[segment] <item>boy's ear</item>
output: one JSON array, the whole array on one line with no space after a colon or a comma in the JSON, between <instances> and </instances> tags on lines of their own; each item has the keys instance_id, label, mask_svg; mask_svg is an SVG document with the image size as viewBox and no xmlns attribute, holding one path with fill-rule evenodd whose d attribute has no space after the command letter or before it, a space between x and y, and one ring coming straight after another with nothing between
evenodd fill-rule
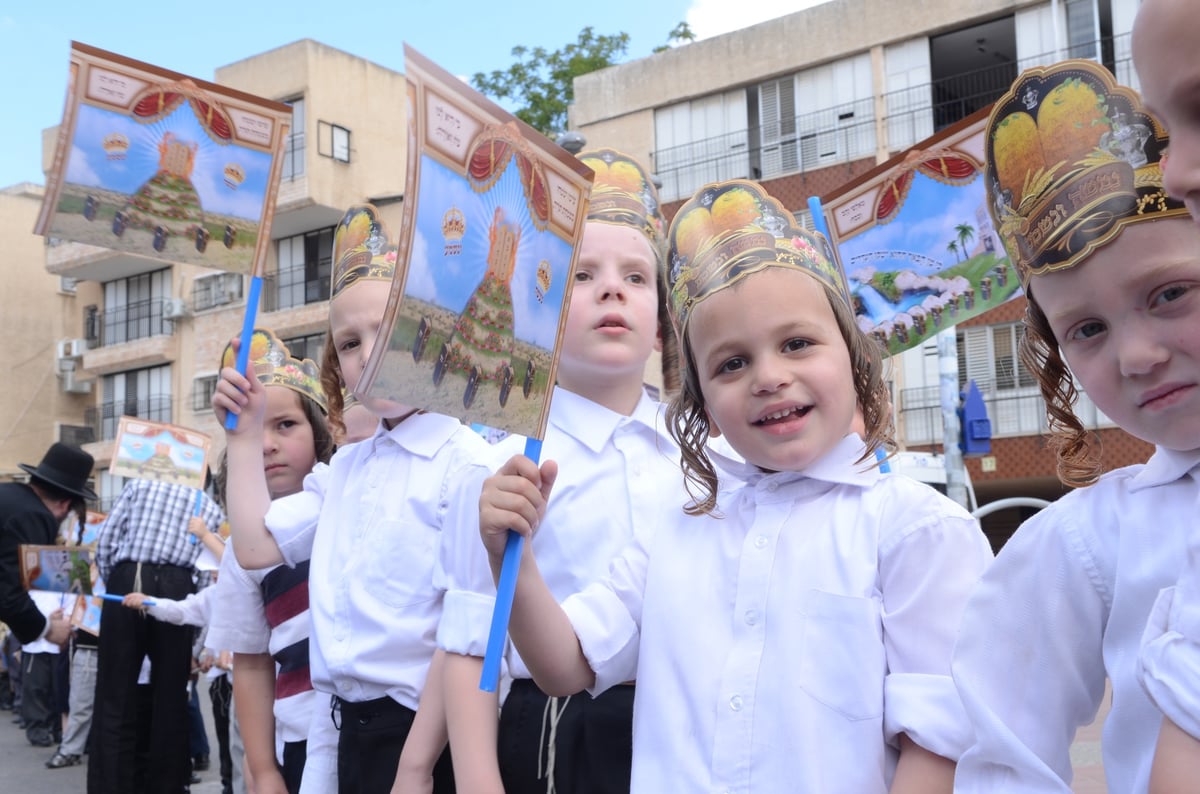
<instances>
[{"instance_id":1,"label":"boy's ear","mask_svg":"<svg viewBox=\"0 0 1200 794\"><path fill-rule=\"evenodd\" d=\"M661 322L656 324L655 341L653 349L657 352L662 353L664 348L664 343L663 326Z\"/></svg>"},{"instance_id":2,"label":"boy's ear","mask_svg":"<svg viewBox=\"0 0 1200 794\"><path fill-rule=\"evenodd\" d=\"M720 437L722 434L719 427L716 425L710 412L705 408L705 415L707 419L709 427L709 433L710 437L715 438Z\"/></svg>"}]
</instances>

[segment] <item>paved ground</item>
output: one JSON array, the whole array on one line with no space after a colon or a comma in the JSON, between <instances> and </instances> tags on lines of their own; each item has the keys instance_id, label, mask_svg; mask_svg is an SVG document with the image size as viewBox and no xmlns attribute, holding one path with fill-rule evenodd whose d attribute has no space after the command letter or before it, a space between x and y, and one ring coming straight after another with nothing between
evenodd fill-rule
<instances>
[{"instance_id":1,"label":"paved ground","mask_svg":"<svg viewBox=\"0 0 1200 794\"><path fill-rule=\"evenodd\" d=\"M78 766L52 770L43 765L51 756L56 748L35 748L27 743L24 732L13 723L14 713L0 710L0 791L24 794L82 794L86 789L86 763ZM217 769L216 750L217 746L206 684L202 684L200 701L212 751L210 771L200 773L202 782L191 787L192 794L220 794L221 788Z\"/></svg>"}]
</instances>

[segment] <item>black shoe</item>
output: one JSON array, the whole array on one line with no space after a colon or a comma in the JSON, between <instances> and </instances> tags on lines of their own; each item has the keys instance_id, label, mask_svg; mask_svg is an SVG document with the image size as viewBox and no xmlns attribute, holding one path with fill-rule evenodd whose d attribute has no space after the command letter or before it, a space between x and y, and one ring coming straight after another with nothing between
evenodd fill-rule
<instances>
[{"instance_id":1,"label":"black shoe","mask_svg":"<svg viewBox=\"0 0 1200 794\"><path fill-rule=\"evenodd\" d=\"M64 754L61 752L56 752L45 764L46 768L55 769L79 765L82 761L80 756L75 754Z\"/></svg>"},{"instance_id":2,"label":"black shoe","mask_svg":"<svg viewBox=\"0 0 1200 794\"><path fill-rule=\"evenodd\" d=\"M27 734L27 739L32 746L39 747L50 747L55 745L50 734L46 732L35 732L31 734Z\"/></svg>"},{"instance_id":3,"label":"black shoe","mask_svg":"<svg viewBox=\"0 0 1200 794\"><path fill-rule=\"evenodd\" d=\"M193 756L193 770L198 771L207 771L210 767L210 760L207 754Z\"/></svg>"}]
</instances>

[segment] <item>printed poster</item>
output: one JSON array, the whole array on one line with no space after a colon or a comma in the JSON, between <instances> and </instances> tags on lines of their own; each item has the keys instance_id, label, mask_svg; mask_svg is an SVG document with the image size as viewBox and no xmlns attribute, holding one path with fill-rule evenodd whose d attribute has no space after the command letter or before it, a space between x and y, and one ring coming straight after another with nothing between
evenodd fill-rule
<instances>
[{"instance_id":1,"label":"printed poster","mask_svg":"<svg viewBox=\"0 0 1200 794\"><path fill-rule=\"evenodd\" d=\"M22 586L28 590L38 590L62 593L79 593L89 595L93 593L94 572L92 548L71 546L20 544L18 549Z\"/></svg>"},{"instance_id":2,"label":"printed poster","mask_svg":"<svg viewBox=\"0 0 1200 794\"><path fill-rule=\"evenodd\" d=\"M183 427L123 415L119 421L112 460L109 471L112 475L174 483L202 489L205 483L211 440L208 435Z\"/></svg>"},{"instance_id":3,"label":"printed poster","mask_svg":"<svg viewBox=\"0 0 1200 794\"><path fill-rule=\"evenodd\" d=\"M89 510L87 510L82 532L78 541L79 545L93 546L98 539L99 531L107 517L106 513Z\"/></svg>"},{"instance_id":4,"label":"printed poster","mask_svg":"<svg viewBox=\"0 0 1200 794\"><path fill-rule=\"evenodd\" d=\"M75 42L71 46L66 102L57 145L35 233L161 260L247 273L266 261L276 196L292 114L289 107Z\"/></svg>"},{"instance_id":5,"label":"printed poster","mask_svg":"<svg viewBox=\"0 0 1200 794\"><path fill-rule=\"evenodd\" d=\"M68 621L71 625L95 636L99 636L102 610L104 601L99 597L107 591L103 582L93 566L93 583L92 596L78 595Z\"/></svg>"},{"instance_id":6,"label":"printed poster","mask_svg":"<svg viewBox=\"0 0 1200 794\"><path fill-rule=\"evenodd\" d=\"M572 281L593 175L580 161L406 45L407 108L409 142L404 211L395 275L383 330L388 343L376 345L356 392L458 417L464 421L540 438L545 426Z\"/></svg>"},{"instance_id":7,"label":"printed poster","mask_svg":"<svg viewBox=\"0 0 1200 794\"><path fill-rule=\"evenodd\" d=\"M940 331L982 313L1021 293L1019 280L986 208L994 189L984 183L984 134L990 106L884 163L822 201L832 239L844 267L860 326L882 344L889 355L917 346Z\"/></svg>"}]
</instances>

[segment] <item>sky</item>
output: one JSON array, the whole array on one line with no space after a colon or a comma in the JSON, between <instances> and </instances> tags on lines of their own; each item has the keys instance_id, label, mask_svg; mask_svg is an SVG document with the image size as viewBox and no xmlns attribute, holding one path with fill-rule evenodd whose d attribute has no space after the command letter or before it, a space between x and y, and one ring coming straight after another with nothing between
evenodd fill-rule
<instances>
[{"instance_id":1,"label":"sky","mask_svg":"<svg viewBox=\"0 0 1200 794\"><path fill-rule=\"evenodd\" d=\"M213 80L216 68L307 37L402 72L404 41L452 73L467 76L512 65L511 49L519 45L556 49L576 40L581 29L590 25L597 34L629 33L630 41L626 57L630 60L650 54L679 22L686 20L698 38L706 38L787 14L828 0L758 0L752 4L721 0L610 0L594 4L526 0L510 4L464 0L452 5L421 0L396 0L357 7L309 0L239 2L216 0L187 4L125 0L118 3L72 0L46 5L5 0L0 3L0 74L6 75L0 88L3 119L0 123L0 188L22 182L42 183L42 130L61 121L71 40L83 43L200 79Z\"/></svg>"}]
</instances>

